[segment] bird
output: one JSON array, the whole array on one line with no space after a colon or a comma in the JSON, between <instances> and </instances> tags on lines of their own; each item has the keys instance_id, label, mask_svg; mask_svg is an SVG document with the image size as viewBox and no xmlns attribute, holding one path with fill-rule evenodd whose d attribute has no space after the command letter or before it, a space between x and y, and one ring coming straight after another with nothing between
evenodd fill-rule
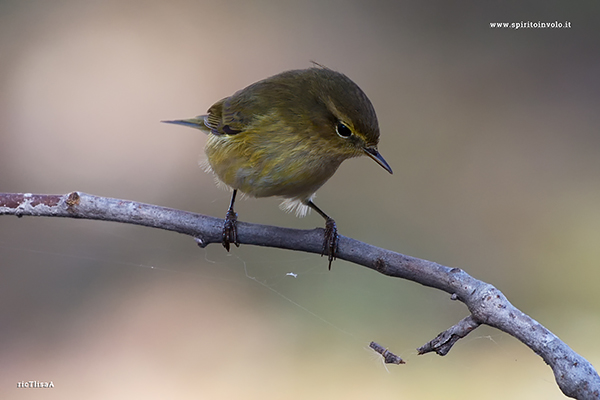
<instances>
[{"instance_id":1,"label":"bird","mask_svg":"<svg viewBox=\"0 0 600 400\"><path fill-rule=\"evenodd\" d=\"M285 71L254 83L214 103L205 114L190 119L168 120L162 122L196 128L209 135L204 149L207 157L207 169L213 172L219 181L233 190L223 227L222 244L228 252L232 243L239 247L237 228L238 214L233 210L238 191L248 196L258 198L275 196L283 198L281 208L303 217L311 208L326 220L321 256L327 254L330 270L338 248L338 233L335 221L314 203L315 192L330 179L345 159L367 155L392 175L392 169L378 150L380 132L375 110L370 100L360 87L344 74L317 64L309 68Z\"/></svg>"}]
</instances>

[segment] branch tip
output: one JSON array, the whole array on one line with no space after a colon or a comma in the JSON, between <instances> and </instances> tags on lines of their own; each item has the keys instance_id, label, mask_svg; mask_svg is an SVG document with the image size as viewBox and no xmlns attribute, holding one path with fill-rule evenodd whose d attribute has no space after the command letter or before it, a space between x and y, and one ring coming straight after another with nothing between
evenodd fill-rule
<instances>
[{"instance_id":1,"label":"branch tip","mask_svg":"<svg viewBox=\"0 0 600 400\"><path fill-rule=\"evenodd\" d=\"M432 351L441 356L445 356L459 339L463 338L479 326L481 324L471 315L463 319L453 326L440 334L434 339L417 349L418 355L422 355Z\"/></svg>"}]
</instances>

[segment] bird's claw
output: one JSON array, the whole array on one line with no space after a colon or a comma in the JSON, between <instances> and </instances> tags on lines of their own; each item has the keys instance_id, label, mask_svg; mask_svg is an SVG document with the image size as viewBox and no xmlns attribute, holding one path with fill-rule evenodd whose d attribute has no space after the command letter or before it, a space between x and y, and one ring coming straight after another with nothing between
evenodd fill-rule
<instances>
[{"instance_id":1,"label":"bird's claw","mask_svg":"<svg viewBox=\"0 0 600 400\"><path fill-rule=\"evenodd\" d=\"M238 239L237 228L237 213L234 212L233 209L229 209L226 215L225 221L223 229L222 239L222 243L225 249L229 252L230 250L230 244L232 243L239 247L240 244Z\"/></svg>"},{"instance_id":2,"label":"bird's claw","mask_svg":"<svg viewBox=\"0 0 600 400\"><path fill-rule=\"evenodd\" d=\"M331 270L332 261L336 259L336 255L338 248L338 236L336 224L333 219L330 218L326 220L323 245L321 256L327 254L329 263L329 270Z\"/></svg>"}]
</instances>

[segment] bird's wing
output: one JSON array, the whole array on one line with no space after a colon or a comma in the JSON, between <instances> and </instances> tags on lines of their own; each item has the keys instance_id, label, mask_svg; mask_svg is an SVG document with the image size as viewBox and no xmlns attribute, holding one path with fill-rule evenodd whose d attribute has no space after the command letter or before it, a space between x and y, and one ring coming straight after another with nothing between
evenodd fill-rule
<instances>
[{"instance_id":1,"label":"bird's wing","mask_svg":"<svg viewBox=\"0 0 600 400\"><path fill-rule=\"evenodd\" d=\"M219 135L232 135L237 134L243 131L246 124L242 120L239 115L239 113L233 112L229 106L230 96L219 101L211 106L206 116L204 116L204 124L210 129L212 134Z\"/></svg>"}]
</instances>

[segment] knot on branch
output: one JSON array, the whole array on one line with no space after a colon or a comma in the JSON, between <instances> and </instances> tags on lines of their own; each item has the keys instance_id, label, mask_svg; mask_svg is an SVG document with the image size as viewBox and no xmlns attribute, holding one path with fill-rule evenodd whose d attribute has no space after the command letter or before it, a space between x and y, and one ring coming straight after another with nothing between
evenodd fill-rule
<instances>
[{"instance_id":1,"label":"knot on branch","mask_svg":"<svg viewBox=\"0 0 600 400\"><path fill-rule=\"evenodd\" d=\"M488 284L484 284L472 292L469 299L465 301L473 317L480 323L484 323L489 325L496 326L494 322L501 316L503 317L506 311L510 308L510 304L505 296L496 288L492 285Z\"/></svg>"},{"instance_id":2,"label":"knot on branch","mask_svg":"<svg viewBox=\"0 0 600 400\"><path fill-rule=\"evenodd\" d=\"M67 207L67 211L72 212L74 211L74 207L76 207L80 202L80 195L76 192L71 192L68 196L65 202L65 203Z\"/></svg>"}]
</instances>

